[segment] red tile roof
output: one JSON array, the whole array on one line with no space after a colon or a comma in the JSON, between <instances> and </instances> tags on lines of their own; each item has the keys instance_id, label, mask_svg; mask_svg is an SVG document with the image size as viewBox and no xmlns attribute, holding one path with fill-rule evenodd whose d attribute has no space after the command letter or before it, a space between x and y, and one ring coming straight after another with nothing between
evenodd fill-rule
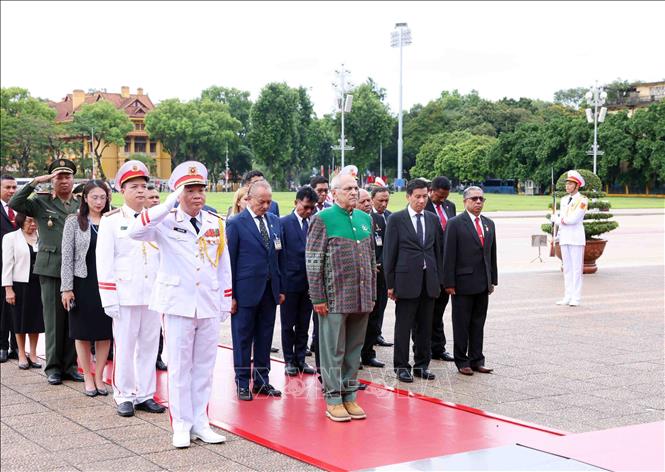
<instances>
[{"instance_id":1,"label":"red tile roof","mask_svg":"<svg viewBox=\"0 0 665 472\"><path fill-rule=\"evenodd\" d=\"M83 103L73 110L73 94L68 94L62 101L58 102L49 101L48 104L57 111L56 120L58 122L69 121L73 119L73 114L79 109L82 104L89 104L94 103L100 100L105 100L111 102L116 108L124 110L130 118L144 118L147 113L154 108L154 105L147 95L139 95L131 94L125 98L119 93L96 92L85 94Z\"/></svg>"}]
</instances>

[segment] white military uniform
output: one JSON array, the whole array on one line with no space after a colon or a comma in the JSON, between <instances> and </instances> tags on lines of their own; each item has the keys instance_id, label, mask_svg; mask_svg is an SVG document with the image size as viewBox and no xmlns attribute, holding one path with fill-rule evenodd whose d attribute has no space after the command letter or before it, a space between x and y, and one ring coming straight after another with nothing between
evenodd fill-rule
<instances>
[{"instance_id":1,"label":"white military uniform","mask_svg":"<svg viewBox=\"0 0 665 472\"><path fill-rule=\"evenodd\" d=\"M588 207L588 199L577 192L573 196L567 195L562 198L560 205L560 211L556 218L558 226L558 238L562 256L565 293L561 304L579 304L581 299L583 263L584 253L586 242L583 219Z\"/></svg>"},{"instance_id":2,"label":"white military uniform","mask_svg":"<svg viewBox=\"0 0 665 472\"><path fill-rule=\"evenodd\" d=\"M159 253L156 243L137 241L129 237L129 231L135 220L135 211L125 204L123 207L108 213L100 221L96 254L97 271L101 300L106 312L113 316L114 354L115 361L112 382L116 404L128 401L137 404L153 398L156 388L156 378L155 361L158 349L161 323L161 315L148 307L159 264Z\"/></svg>"},{"instance_id":3,"label":"white military uniform","mask_svg":"<svg viewBox=\"0 0 665 472\"><path fill-rule=\"evenodd\" d=\"M169 369L168 374L169 409L174 433L190 432L209 428L207 409L212 383L212 376L217 353L220 323L230 315L232 290L230 259L226 243L224 223L220 216L201 209L196 217L199 228L198 234L190 221L191 217L180 208L174 209L175 198L168 197L166 202L143 211L130 230L130 237L145 241L156 241L161 253L161 260L149 308L164 313L165 339ZM175 180L177 189L183 167L189 165L189 172L205 173L205 168L199 163L182 163L174 170L171 180Z\"/></svg>"}]
</instances>

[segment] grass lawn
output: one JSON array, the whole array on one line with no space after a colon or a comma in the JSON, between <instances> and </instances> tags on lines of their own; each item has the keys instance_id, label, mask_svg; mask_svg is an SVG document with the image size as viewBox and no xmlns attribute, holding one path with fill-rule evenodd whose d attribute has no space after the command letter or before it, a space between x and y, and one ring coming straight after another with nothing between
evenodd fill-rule
<instances>
[{"instance_id":1,"label":"grass lawn","mask_svg":"<svg viewBox=\"0 0 665 472\"><path fill-rule=\"evenodd\" d=\"M536 196L493 194L486 194L485 211L524 211L547 210L547 206L551 201L551 196ZM654 197L609 197L613 209L628 209L663 208L665 204L665 199ZM224 216L232 201L233 193L212 192L207 194L207 204L217 209ZM295 192L274 192L273 197L279 205L281 214L287 214L293 207ZM406 204L406 197L405 192L391 194L389 209L395 211L404 208ZM450 200L454 202L459 209L462 205L461 195L455 193L450 195ZM118 206L122 204L121 194L113 193L113 205ZM168 194L162 193L162 202Z\"/></svg>"}]
</instances>

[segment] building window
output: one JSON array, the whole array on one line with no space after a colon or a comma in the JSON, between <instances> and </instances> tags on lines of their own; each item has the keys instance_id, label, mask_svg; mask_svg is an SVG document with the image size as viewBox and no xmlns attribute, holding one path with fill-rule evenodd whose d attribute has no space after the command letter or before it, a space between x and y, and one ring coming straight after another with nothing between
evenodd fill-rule
<instances>
[{"instance_id":1,"label":"building window","mask_svg":"<svg viewBox=\"0 0 665 472\"><path fill-rule=\"evenodd\" d=\"M137 153L146 153L146 138L142 137L135 137L134 144L134 152Z\"/></svg>"},{"instance_id":2,"label":"building window","mask_svg":"<svg viewBox=\"0 0 665 472\"><path fill-rule=\"evenodd\" d=\"M125 140L124 152L126 153L130 153L131 147L131 141L128 139Z\"/></svg>"},{"instance_id":3,"label":"building window","mask_svg":"<svg viewBox=\"0 0 665 472\"><path fill-rule=\"evenodd\" d=\"M154 141L150 141L150 152L151 154L155 154L156 153L157 143Z\"/></svg>"},{"instance_id":4,"label":"building window","mask_svg":"<svg viewBox=\"0 0 665 472\"><path fill-rule=\"evenodd\" d=\"M139 122L135 122L134 124L135 130L137 130L141 131L145 129L145 127L144 123Z\"/></svg>"}]
</instances>

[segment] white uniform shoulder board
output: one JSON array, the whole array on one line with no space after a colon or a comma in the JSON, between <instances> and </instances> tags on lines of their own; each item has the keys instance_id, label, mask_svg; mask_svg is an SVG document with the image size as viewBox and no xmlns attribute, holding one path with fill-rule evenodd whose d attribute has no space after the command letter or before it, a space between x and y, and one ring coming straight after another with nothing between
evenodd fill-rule
<instances>
[{"instance_id":1,"label":"white uniform shoulder board","mask_svg":"<svg viewBox=\"0 0 665 472\"><path fill-rule=\"evenodd\" d=\"M120 212L121 209L120 208L116 208L104 214L103 217L105 217L110 216L119 212Z\"/></svg>"},{"instance_id":2,"label":"white uniform shoulder board","mask_svg":"<svg viewBox=\"0 0 665 472\"><path fill-rule=\"evenodd\" d=\"M224 218L223 216L211 211L207 210L205 210L207 213L220 219L224 220Z\"/></svg>"}]
</instances>

